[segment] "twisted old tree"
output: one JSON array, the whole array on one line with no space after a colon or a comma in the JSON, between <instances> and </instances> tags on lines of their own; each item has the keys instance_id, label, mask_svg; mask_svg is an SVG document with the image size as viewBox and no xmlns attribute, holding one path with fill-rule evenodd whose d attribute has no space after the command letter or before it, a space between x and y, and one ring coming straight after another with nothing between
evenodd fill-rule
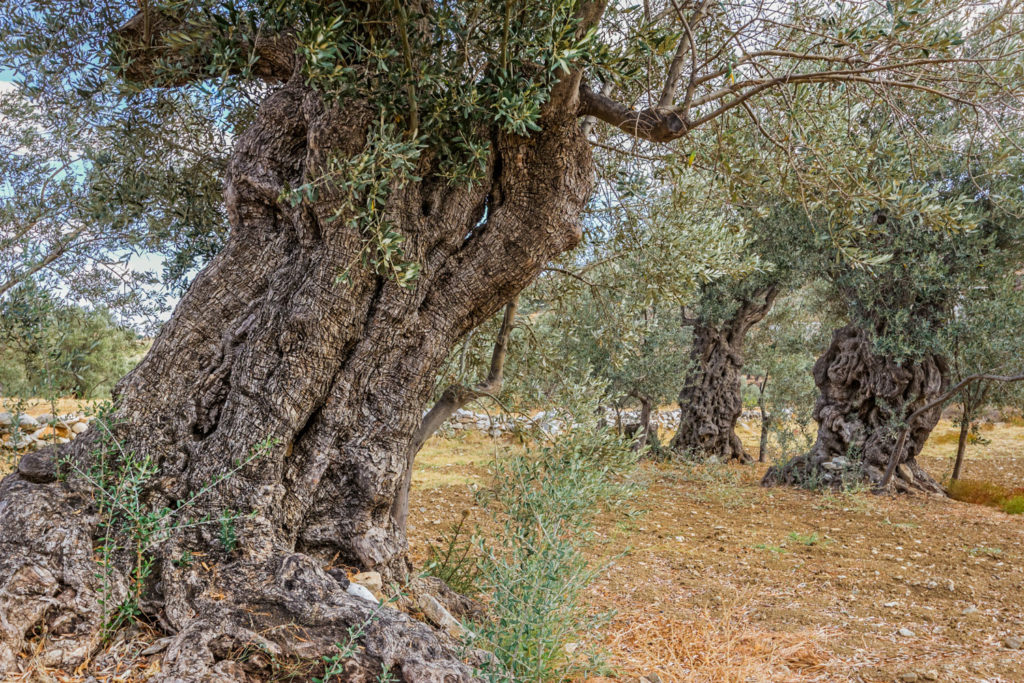
<instances>
[{"instance_id":1,"label":"twisted old tree","mask_svg":"<svg viewBox=\"0 0 1024 683\"><path fill-rule=\"evenodd\" d=\"M190 286L144 360L118 386L109 431L97 427L74 443L30 454L0 485L0 674L28 647L53 665L76 667L96 648L114 605L146 615L172 635L159 678L168 681L227 681L262 675L260 659L233 660L248 645L280 657L317 657L331 652L352 626L366 625L345 680L375 680L383 666L404 681L469 681L474 663L451 638L397 611L381 610L345 592L342 567L379 570L388 581L408 578L404 526L394 515L435 373L454 342L512 300L549 261L581 239L578 218L595 180L583 117L609 123L612 147L629 137L666 144L733 116L783 144L770 130L799 104L800 88L839 83L855 98L948 97L970 102L986 79L996 79L1000 96L1009 93L988 51L1004 24L970 15L955 2L930 3L928 13L835 11L826 3L784 7L668 1L625 10L598 0L547 2L147 2L136 16L115 0L86 5L49 0L31 12L5 6L3 24L41 33L68 30L48 44L14 40L5 49L27 69L65 40L69 60L118 65L102 76L121 80L127 109L146 89L185 89L221 78L259 102L240 121L223 181L231 237ZM103 490L123 488L117 473L135 483L135 508L117 508ZM140 542L137 523L168 518L167 509L184 521ZM228 543L207 520L231 519L237 543ZM108 26L127 19L111 36L90 35L78 21ZM168 144L168 163L187 153ZM974 70L972 79L955 79L958 70Z\"/></svg>"},{"instance_id":2,"label":"twisted old tree","mask_svg":"<svg viewBox=\"0 0 1024 683\"><path fill-rule=\"evenodd\" d=\"M718 324L683 314L683 324L693 326L693 344L690 356L691 366L679 395L680 425L670 445L674 450L698 457L713 457L723 461L736 460L744 463L752 461L735 432L736 423L742 412L742 394L743 342L750 328L768 314L778 293L778 287L766 286L741 301L728 318Z\"/></svg>"},{"instance_id":3,"label":"twisted old tree","mask_svg":"<svg viewBox=\"0 0 1024 683\"><path fill-rule=\"evenodd\" d=\"M883 212L876 217L875 224L887 227L861 243L888 256L870 270L833 266L829 276L835 304L851 323L835 331L829 346L814 365L813 374L819 393L813 416L818 424L817 439L810 451L766 472L763 483L842 486L849 483L892 484L896 490L944 494L944 488L915 461L939 419L950 380L948 326L973 289L987 289L1016 269L1024 236L1012 205L1004 206L985 195L1002 196L1001 185L1017 174L988 173L985 153L972 160L970 174L948 176L940 172L923 182L921 198L929 205L918 204L895 217ZM961 226L957 231L936 230L935 221L951 220ZM977 187L987 187L988 193L979 193Z\"/></svg>"}]
</instances>

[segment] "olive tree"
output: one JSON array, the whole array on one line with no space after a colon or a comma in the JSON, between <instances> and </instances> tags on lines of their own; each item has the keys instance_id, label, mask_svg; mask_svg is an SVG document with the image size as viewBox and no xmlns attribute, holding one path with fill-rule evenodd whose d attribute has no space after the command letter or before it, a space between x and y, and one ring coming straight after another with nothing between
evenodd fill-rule
<instances>
[{"instance_id":1,"label":"olive tree","mask_svg":"<svg viewBox=\"0 0 1024 683\"><path fill-rule=\"evenodd\" d=\"M919 490L941 493L943 488L915 460L940 416L942 405L935 400L947 391L951 374L944 334L964 297L1018 261L1022 243L1016 163L1004 150L975 141L971 150L952 148L961 155L936 154L927 165L914 169L897 148L888 147L878 162L905 169L904 181L891 187L889 199L875 203L863 217L875 226L858 240L855 246L880 257L869 267L853 267L838 260L826 271L837 315L849 323L834 331L831 342L812 370L819 393L813 414L818 423L817 440L809 452L767 472L764 483L783 483L840 485L852 480L880 484L888 468L899 473L893 483L898 491Z\"/></svg>"},{"instance_id":2,"label":"olive tree","mask_svg":"<svg viewBox=\"0 0 1024 683\"><path fill-rule=\"evenodd\" d=\"M934 97L954 100L975 116L960 123L965 134L1016 108L1020 18L1012 1L981 6L953 0L888 3L649 2L637 7L597 0L538 2L357 2L214 0L38 0L3 4L0 14L5 64L86 86L59 90L85 98L100 84L123 97L106 115L121 121L165 94L221 90L242 93L217 116L237 121L223 173L223 201L231 235L189 287L142 362L117 385L110 434L98 427L67 445L30 454L0 486L0 673L27 647L55 665L77 666L99 644L105 604L133 604L174 633L160 676L165 680L239 680L245 675L229 657L235 646L253 644L277 657L320 657L361 624L361 648L345 667L350 681L377 677L383 668L405 681L470 680L473 672L449 637L399 612L380 610L345 592L339 565L379 571L388 582L408 577L407 542L394 512L438 370L457 341L502 309L556 257L580 242L580 216L595 182L590 143L617 148L636 143L636 153L683 138L703 140L677 157L695 173L742 173L726 149L714 146L716 127L753 126L769 144L802 145L779 137L792 116L812 116L823 91L899 121L905 103ZM96 501L112 433L120 471L133 472L142 517L102 517ZM123 520L167 519L167 509L192 521L166 529L142 547ZM141 552L113 552L98 573L94 540L102 535ZM153 150L166 156L182 138L171 120ZM237 545L224 543L211 519L231 519ZM45 643L26 645L36 631L48 634ZM601 130L587 136L581 122Z\"/></svg>"}]
</instances>

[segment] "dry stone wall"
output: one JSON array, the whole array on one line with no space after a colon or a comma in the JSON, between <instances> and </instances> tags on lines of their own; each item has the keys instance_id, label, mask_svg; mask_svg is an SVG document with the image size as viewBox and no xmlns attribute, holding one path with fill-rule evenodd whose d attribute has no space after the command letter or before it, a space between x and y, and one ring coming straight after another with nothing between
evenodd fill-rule
<instances>
[{"instance_id":1,"label":"dry stone wall","mask_svg":"<svg viewBox=\"0 0 1024 683\"><path fill-rule=\"evenodd\" d=\"M0 448L17 451L35 450L51 443L67 443L88 429L91 417L75 414L56 416L48 414L33 416L22 413L0 412Z\"/></svg>"},{"instance_id":2,"label":"dry stone wall","mask_svg":"<svg viewBox=\"0 0 1024 683\"><path fill-rule=\"evenodd\" d=\"M462 409L455 412L441 432L449 434L464 431L479 431L495 436L538 429L553 435L557 434L565 430L570 421L562 414L542 412L530 416L499 413L491 414ZM677 410L656 412L652 414L652 421L657 424L660 434L673 433L679 426L679 414ZM625 410L620 412L622 425L637 424L640 419L640 410ZM611 409L606 409L604 417L609 424L615 424L617 414ZM740 419L759 419L759 414L755 411L745 411Z\"/></svg>"}]
</instances>

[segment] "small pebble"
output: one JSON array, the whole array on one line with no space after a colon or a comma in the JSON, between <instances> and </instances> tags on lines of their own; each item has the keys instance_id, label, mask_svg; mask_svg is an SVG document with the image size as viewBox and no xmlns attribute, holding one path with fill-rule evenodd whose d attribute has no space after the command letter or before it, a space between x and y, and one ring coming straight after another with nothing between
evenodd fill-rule
<instances>
[{"instance_id":1,"label":"small pebble","mask_svg":"<svg viewBox=\"0 0 1024 683\"><path fill-rule=\"evenodd\" d=\"M904 637L912 637L915 635L913 631L910 630L905 627L903 627L898 630L898 634Z\"/></svg>"}]
</instances>

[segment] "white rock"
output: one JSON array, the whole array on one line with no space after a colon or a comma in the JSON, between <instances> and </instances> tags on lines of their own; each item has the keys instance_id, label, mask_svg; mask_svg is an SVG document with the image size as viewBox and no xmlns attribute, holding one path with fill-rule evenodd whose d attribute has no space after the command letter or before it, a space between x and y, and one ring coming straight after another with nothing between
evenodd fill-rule
<instances>
[{"instance_id":1,"label":"white rock","mask_svg":"<svg viewBox=\"0 0 1024 683\"><path fill-rule=\"evenodd\" d=\"M7 426L11 425L13 420L12 416L10 412L0 412L0 426Z\"/></svg>"},{"instance_id":2,"label":"white rock","mask_svg":"<svg viewBox=\"0 0 1024 683\"><path fill-rule=\"evenodd\" d=\"M353 596L366 600L375 604L379 604L379 602L375 596L365 587L357 583L351 582L347 589L347 593Z\"/></svg>"},{"instance_id":3,"label":"white rock","mask_svg":"<svg viewBox=\"0 0 1024 683\"><path fill-rule=\"evenodd\" d=\"M40 424L49 424L54 418L54 416L48 413L44 413L35 417L36 421Z\"/></svg>"},{"instance_id":4,"label":"white rock","mask_svg":"<svg viewBox=\"0 0 1024 683\"><path fill-rule=\"evenodd\" d=\"M32 428L36 428L40 426L38 421L34 418L26 414L19 415L19 424L23 429Z\"/></svg>"},{"instance_id":5,"label":"white rock","mask_svg":"<svg viewBox=\"0 0 1024 683\"><path fill-rule=\"evenodd\" d=\"M76 422L70 426L70 431L75 434L80 434L84 432L88 429L88 423L84 422Z\"/></svg>"},{"instance_id":6,"label":"white rock","mask_svg":"<svg viewBox=\"0 0 1024 683\"><path fill-rule=\"evenodd\" d=\"M907 637L912 637L915 635L913 631L910 630L905 627L901 627L897 632L900 636Z\"/></svg>"}]
</instances>

